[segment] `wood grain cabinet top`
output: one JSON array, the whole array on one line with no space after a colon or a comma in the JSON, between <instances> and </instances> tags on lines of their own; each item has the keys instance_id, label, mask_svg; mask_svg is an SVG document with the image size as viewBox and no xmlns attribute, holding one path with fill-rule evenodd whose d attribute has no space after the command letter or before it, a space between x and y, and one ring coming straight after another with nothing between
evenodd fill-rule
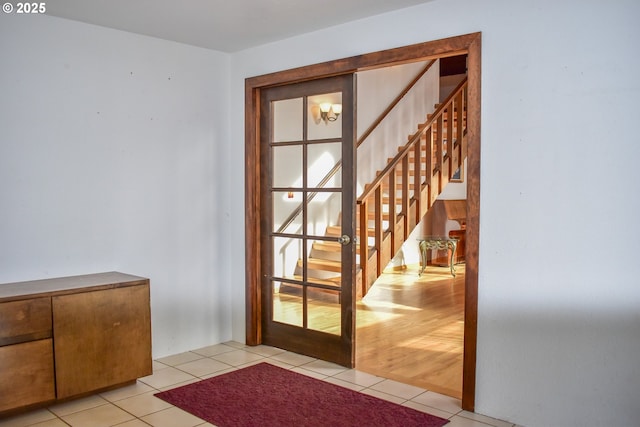
<instances>
[{"instance_id":1,"label":"wood grain cabinet top","mask_svg":"<svg viewBox=\"0 0 640 427\"><path fill-rule=\"evenodd\" d=\"M64 277L0 284L0 302L33 298L35 296L50 296L104 289L140 284L149 283L149 279L119 272L106 272L101 273Z\"/></svg>"}]
</instances>

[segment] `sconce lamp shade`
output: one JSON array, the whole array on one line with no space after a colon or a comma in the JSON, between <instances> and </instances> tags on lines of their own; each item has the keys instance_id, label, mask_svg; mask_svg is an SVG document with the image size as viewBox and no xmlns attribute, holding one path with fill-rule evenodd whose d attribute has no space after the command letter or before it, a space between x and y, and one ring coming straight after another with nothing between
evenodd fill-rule
<instances>
[{"instance_id":1,"label":"sconce lamp shade","mask_svg":"<svg viewBox=\"0 0 640 427\"><path fill-rule=\"evenodd\" d=\"M336 121L338 117L342 111L342 104L332 104L328 102L320 103L318 107L320 111L320 119L326 124L330 122Z\"/></svg>"}]
</instances>

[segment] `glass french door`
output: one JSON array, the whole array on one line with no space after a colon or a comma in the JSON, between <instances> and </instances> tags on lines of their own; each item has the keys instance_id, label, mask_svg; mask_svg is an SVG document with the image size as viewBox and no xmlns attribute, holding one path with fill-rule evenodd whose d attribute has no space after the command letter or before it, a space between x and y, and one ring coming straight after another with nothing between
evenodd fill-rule
<instances>
[{"instance_id":1,"label":"glass french door","mask_svg":"<svg viewBox=\"0 0 640 427\"><path fill-rule=\"evenodd\" d=\"M355 129L354 74L340 76L266 89L261 92L260 124L262 229L261 244L261 323L263 343L347 366L353 366L354 359L355 231Z\"/></svg>"}]
</instances>

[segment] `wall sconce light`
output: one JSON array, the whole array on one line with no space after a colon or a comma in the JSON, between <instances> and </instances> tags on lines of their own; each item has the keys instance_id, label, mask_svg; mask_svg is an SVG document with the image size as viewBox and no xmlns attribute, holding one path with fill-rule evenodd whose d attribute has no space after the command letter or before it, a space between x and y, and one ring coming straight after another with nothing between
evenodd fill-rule
<instances>
[{"instance_id":1,"label":"wall sconce light","mask_svg":"<svg viewBox=\"0 0 640 427\"><path fill-rule=\"evenodd\" d=\"M342 111L342 104L333 104L327 102L319 104L320 119L325 122L325 126L329 122L336 121L338 117ZM318 124L320 120L317 120Z\"/></svg>"}]
</instances>

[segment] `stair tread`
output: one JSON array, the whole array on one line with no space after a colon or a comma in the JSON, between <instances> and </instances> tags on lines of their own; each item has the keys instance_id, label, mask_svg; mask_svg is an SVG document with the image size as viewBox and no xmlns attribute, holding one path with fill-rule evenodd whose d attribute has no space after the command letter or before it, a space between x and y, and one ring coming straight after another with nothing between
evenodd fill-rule
<instances>
[{"instance_id":1,"label":"stair tread","mask_svg":"<svg viewBox=\"0 0 640 427\"><path fill-rule=\"evenodd\" d=\"M342 266L340 261L336 261L319 258L307 258L307 268L315 270L320 270L338 272L342 272ZM301 268L303 263L301 259L299 259L298 264Z\"/></svg>"},{"instance_id":2,"label":"stair tread","mask_svg":"<svg viewBox=\"0 0 640 427\"><path fill-rule=\"evenodd\" d=\"M340 236L342 232L342 230L341 226L328 226L326 232L327 236ZM370 235L376 231L372 228L368 228L370 229L368 231ZM359 233L359 229L355 229L355 234L358 235Z\"/></svg>"},{"instance_id":3,"label":"stair tread","mask_svg":"<svg viewBox=\"0 0 640 427\"><path fill-rule=\"evenodd\" d=\"M312 278L307 281L315 284L319 284L332 287L341 288L341 276L335 276L337 277L326 279L322 279ZM295 276L285 277L285 278L299 281L303 281L303 277L299 275L293 275Z\"/></svg>"},{"instance_id":4,"label":"stair tread","mask_svg":"<svg viewBox=\"0 0 640 427\"><path fill-rule=\"evenodd\" d=\"M317 241L313 244L314 248L315 248L326 251L336 251L340 250L342 246L340 243L331 241Z\"/></svg>"},{"instance_id":5,"label":"stair tread","mask_svg":"<svg viewBox=\"0 0 640 427\"><path fill-rule=\"evenodd\" d=\"M315 250L316 249L321 250L327 252L338 252L342 249L343 245L338 242L330 241L315 241L313 245ZM357 245L357 247L359 247L359 243L355 245Z\"/></svg>"},{"instance_id":6,"label":"stair tread","mask_svg":"<svg viewBox=\"0 0 640 427\"><path fill-rule=\"evenodd\" d=\"M341 244L337 242L323 241L319 241L314 243L314 245L317 244L324 246L327 245L325 246L327 247L322 249L326 251L332 250L331 249L336 251L336 252L341 250L342 246ZM359 256L360 250L360 245L358 242L356 245L356 251ZM369 246L368 247L368 251L370 255L374 251L373 247ZM312 258L315 259L322 259L320 258Z\"/></svg>"}]
</instances>

